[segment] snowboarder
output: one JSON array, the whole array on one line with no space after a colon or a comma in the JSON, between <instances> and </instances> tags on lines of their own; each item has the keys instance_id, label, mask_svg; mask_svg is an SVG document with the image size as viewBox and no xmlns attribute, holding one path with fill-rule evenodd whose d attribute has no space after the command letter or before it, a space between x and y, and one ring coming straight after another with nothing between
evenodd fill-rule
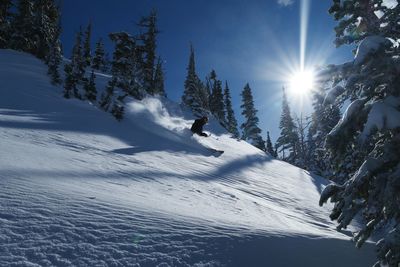
<instances>
[{"instance_id":1,"label":"snowboarder","mask_svg":"<svg viewBox=\"0 0 400 267\"><path fill-rule=\"evenodd\" d=\"M204 137L208 137L208 135L207 134L203 132L203 126L208 122L208 118L206 116L202 116L204 117L195 120L191 128L191 130L192 132Z\"/></svg>"}]
</instances>

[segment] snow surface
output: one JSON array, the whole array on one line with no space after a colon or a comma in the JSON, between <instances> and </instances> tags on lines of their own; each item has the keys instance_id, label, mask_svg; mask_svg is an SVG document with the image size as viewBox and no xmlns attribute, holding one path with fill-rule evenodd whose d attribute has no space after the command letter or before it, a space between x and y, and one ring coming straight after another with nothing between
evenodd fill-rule
<instances>
[{"instance_id":1,"label":"snow surface","mask_svg":"<svg viewBox=\"0 0 400 267\"><path fill-rule=\"evenodd\" d=\"M126 119L121 122L87 102L63 99L60 89L49 84L45 66L31 55L0 49L0 266L371 266L375 260L373 246L368 244L360 250L356 250L346 234L336 232L334 223L329 221L329 207L318 207L318 200L326 181L303 170L273 159L247 143L231 138L214 120L206 127L213 135L208 138L193 137L189 130L193 118L173 102L160 98L148 98L140 102L131 100L127 106ZM224 149L225 153L218 157L207 148ZM99 85L104 85L108 77L102 76L95 81Z\"/></svg>"}]
</instances>

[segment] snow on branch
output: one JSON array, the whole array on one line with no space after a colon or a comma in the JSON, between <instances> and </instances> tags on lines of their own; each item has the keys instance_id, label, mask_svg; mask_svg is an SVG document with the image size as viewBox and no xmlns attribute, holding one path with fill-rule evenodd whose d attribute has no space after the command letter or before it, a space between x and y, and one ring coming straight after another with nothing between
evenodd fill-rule
<instances>
[{"instance_id":1,"label":"snow on branch","mask_svg":"<svg viewBox=\"0 0 400 267\"><path fill-rule=\"evenodd\" d=\"M358 46L354 60L354 64L357 65L361 65L365 60L368 55L375 52L380 49L383 45L391 45L391 43L388 39L381 36L380 36L372 35L374 36L369 36L362 40Z\"/></svg>"},{"instance_id":2,"label":"snow on branch","mask_svg":"<svg viewBox=\"0 0 400 267\"><path fill-rule=\"evenodd\" d=\"M363 141L370 134L372 130L377 129L377 130L388 129L392 129L400 127L400 113L399 109L400 105L400 98L392 97L394 96L390 96L385 99L374 102L371 106L371 110L370 111L362 133L361 137Z\"/></svg>"},{"instance_id":3,"label":"snow on branch","mask_svg":"<svg viewBox=\"0 0 400 267\"><path fill-rule=\"evenodd\" d=\"M362 99L357 99L352 102L347 108L342 117L338 123L331 131L328 135L328 136L332 137L338 135L344 127L346 127L349 122L353 121L353 119L357 117L362 109L363 109L367 100L367 98L360 98Z\"/></svg>"},{"instance_id":4,"label":"snow on branch","mask_svg":"<svg viewBox=\"0 0 400 267\"><path fill-rule=\"evenodd\" d=\"M328 199L332 197L332 196L336 194L341 190L343 189L343 187L334 183L330 183L332 184L327 185L324 189L321 195L319 202L319 206L323 206L323 204L327 202Z\"/></svg>"},{"instance_id":5,"label":"snow on branch","mask_svg":"<svg viewBox=\"0 0 400 267\"><path fill-rule=\"evenodd\" d=\"M338 85L337 85L329 91L325 98L323 102L323 105L328 105L334 103L334 102L338 96L342 94L345 90L342 86Z\"/></svg>"}]
</instances>

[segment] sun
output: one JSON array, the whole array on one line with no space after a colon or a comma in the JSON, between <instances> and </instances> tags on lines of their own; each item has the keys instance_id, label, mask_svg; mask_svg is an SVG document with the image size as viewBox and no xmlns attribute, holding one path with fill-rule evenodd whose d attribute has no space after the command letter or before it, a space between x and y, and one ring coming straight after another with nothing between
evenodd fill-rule
<instances>
[{"instance_id":1,"label":"sun","mask_svg":"<svg viewBox=\"0 0 400 267\"><path fill-rule=\"evenodd\" d=\"M313 71L309 70L302 70L304 71L300 71L293 73L289 79L289 88L292 93L302 95L309 93L313 88L315 83L315 75Z\"/></svg>"}]
</instances>

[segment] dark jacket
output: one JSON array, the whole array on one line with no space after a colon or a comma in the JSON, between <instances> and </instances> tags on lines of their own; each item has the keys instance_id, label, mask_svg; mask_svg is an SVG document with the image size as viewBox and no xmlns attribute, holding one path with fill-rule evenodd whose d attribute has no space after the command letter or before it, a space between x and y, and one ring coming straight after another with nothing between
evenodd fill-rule
<instances>
[{"instance_id":1,"label":"dark jacket","mask_svg":"<svg viewBox=\"0 0 400 267\"><path fill-rule=\"evenodd\" d=\"M197 134L201 135L205 134L203 132L203 127L207 122L207 121L201 118L200 119L196 119L193 124L191 128L191 130L193 133L197 133Z\"/></svg>"}]
</instances>

